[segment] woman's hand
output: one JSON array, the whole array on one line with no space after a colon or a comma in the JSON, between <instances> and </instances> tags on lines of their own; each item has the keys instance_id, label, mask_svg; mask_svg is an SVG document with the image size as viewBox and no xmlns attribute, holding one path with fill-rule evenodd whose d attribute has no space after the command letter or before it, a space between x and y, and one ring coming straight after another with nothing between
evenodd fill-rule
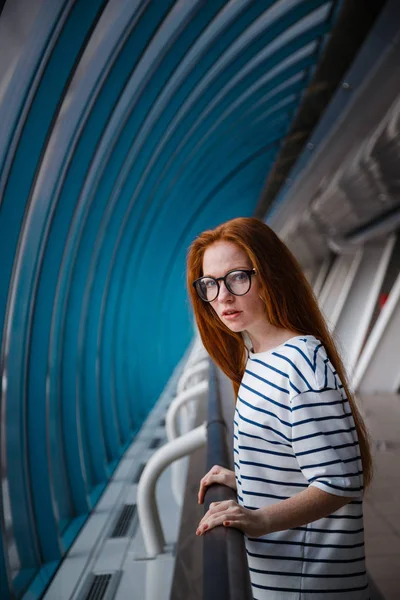
<instances>
[{"instance_id":1,"label":"woman's hand","mask_svg":"<svg viewBox=\"0 0 400 600\"><path fill-rule=\"evenodd\" d=\"M250 510L238 505L233 499L228 501L216 502L211 503L208 511L200 522L196 531L196 535L200 535L216 526L234 527L239 529L250 537L259 537L268 533L268 527L265 513L259 510Z\"/></svg>"},{"instance_id":2,"label":"woman's hand","mask_svg":"<svg viewBox=\"0 0 400 600\"><path fill-rule=\"evenodd\" d=\"M221 484L236 490L236 481L234 472L218 465L214 465L210 470L201 480L198 495L198 503L201 504L204 502L204 498L207 487L215 483Z\"/></svg>"}]
</instances>

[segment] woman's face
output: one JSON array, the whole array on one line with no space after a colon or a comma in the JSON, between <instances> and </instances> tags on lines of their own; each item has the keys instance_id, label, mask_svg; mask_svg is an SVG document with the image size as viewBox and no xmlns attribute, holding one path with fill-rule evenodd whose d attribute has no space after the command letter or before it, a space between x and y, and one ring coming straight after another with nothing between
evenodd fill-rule
<instances>
[{"instance_id":1,"label":"woman's face","mask_svg":"<svg viewBox=\"0 0 400 600\"><path fill-rule=\"evenodd\" d=\"M248 331L250 333L257 327L257 323L265 322L266 318L264 304L259 296L260 286L255 273L251 278L251 286L249 292L242 296L236 296L229 292L223 281L219 281L220 287L218 297L210 304L223 323L234 332ZM203 259L203 275L218 278L235 269L252 269L253 265L245 252L235 244L231 242L220 241L213 244L206 249Z\"/></svg>"}]
</instances>

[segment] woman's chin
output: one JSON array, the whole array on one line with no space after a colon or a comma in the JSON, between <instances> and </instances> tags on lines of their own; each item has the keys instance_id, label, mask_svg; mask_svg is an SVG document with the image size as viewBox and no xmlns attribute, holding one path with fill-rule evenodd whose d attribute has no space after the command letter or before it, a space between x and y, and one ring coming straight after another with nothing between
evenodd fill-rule
<instances>
[{"instance_id":1,"label":"woman's chin","mask_svg":"<svg viewBox=\"0 0 400 600\"><path fill-rule=\"evenodd\" d=\"M245 330L245 326L241 323L229 323L225 322L225 324L232 332L239 333L244 331Z\"/></svg>"}]
</instances>

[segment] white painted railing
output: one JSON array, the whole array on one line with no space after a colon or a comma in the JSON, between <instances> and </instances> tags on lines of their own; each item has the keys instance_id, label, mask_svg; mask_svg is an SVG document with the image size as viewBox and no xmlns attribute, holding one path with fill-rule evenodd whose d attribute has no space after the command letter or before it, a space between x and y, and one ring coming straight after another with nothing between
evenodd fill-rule
<instances>
[{"instance_id":1,"label":"white painted railing","mask_svg":"<svg viewBox=\"0 0 400 600\"><path fill-rule=\"evenodd\" d=\"M168 443L163 446L152 455L143 472L138 485L137 501L138 515L144 541L146 552L148 558L153 558L162 552L165 545L165 541L156 500L156 484L159 477L166 467L178 459L186 456L206 444L207 436L207 431L206 422L200 426Z\"/></svg>"},{"instance_id":2,"label":"white painted railing","mask_svg":"<svg viewBox=\"0 0 400 600\"><path fill-rule=\"evenodd\" d=\"M179 396L186 391L191 390L194 386L207 378L208 380L209 360L208 358L206 359L202 359L197 363L186 367L177 385L177 395ZM179 415L181 427L181 434L185 433L193 428L193 423L195 418L197 403L191 402L192 403L184 402L179 412Z\"/></svg>"},{"instance_id":3,"label":"white painted railing","mask_svg":"<svg viewBox=\"0 0 400 600\"><path fill-rule=\"evenodd\" d=\"M181 409L189 403L195 402L196 404L201 401L206 399L208 392L208 380L203 380L191 387L179 393L171 403L166 414L166 429L168 442L180 436L178 428L178 419ZM181 434L187 433L186 429L182 428Z\"/></svg>"},{"instance_id":4,"label":"white painted railing","mask_svg":"<svg viewBox=\"0 0 400 600\"><path fill-rule=\"evenodd\" d=\"M184 390L174 399L170 405L166 415L166 429L168 441L172 441L181 435L186 433L192 429L196 413L196 409L199 402L206 401L208 394L208 380L203 380L188 389ZM180 507L182 505L184 492L185 478L185 465L183 460L174 462L171 466L171 486L175 500ZM181 419L181 431L179 431L178 426L179 415L183 416L183 411L188 408L188 404L192 405L192 411L186 410L185 419Z\"/></svg>"},{"instance_id":5,"label":"white painted railing","mask_svg":"<svg viewBox=\"0 0 400 600\"><path fill-rule=\"evenodd\" d=\"M173 493L178 505L181 505L183 497L185 467L181 459L206 444L207 434L206 423L193 429L197 406L199 402L207 399L208 393L208 379L209 361L204 348L199 340L195 342L177 386L177 395L170 405L166 415L166 427L168 443L164 445L152 455L143 471L138 485L137 500L138 515L148 559L152 558L163 551L165 542L157 505L155 492L157 480L165 468L171 465L171 481ZM180 417L180 427L177 425Z\"/></svg>"},{"instance_id":6,"label":"white painted railing","mask_svg":"<svg viewBox=\"0 0 400 600\"><path fill-rule=\"evenodd\" d=\"M201 359L198 363L186 367L181 376L178 382L177 387L177 395L184 391L188 387L192 386L187 384L197 383L202 380L207 373L208 375L209 365L209 358Z\"/></svg>"}]
</instances>

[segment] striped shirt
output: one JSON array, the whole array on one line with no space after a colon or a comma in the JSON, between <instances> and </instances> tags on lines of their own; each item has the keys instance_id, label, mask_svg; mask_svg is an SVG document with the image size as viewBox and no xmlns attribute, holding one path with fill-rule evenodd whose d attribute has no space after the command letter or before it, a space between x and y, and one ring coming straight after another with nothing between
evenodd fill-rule
<instances>
[{"instance_id":1,"label":"striped shirt","mask_svg":"<svg viewBox=\"0 0 400 600\"><path fill-rule=\"evenodd\" d=\"M272 533L258 538L245 538L254 599L283 600L368 600L369 594L365 565L362 502L363 479L359 445L351 408L340 380L321 343L313 336L297 336L270 351L249 354L245 372L239 389L234 422L234 458L239 504L251 509L265 507L290 497L312 485L332 494L353 498L348 504L329 516L294 529Z\"/></svg>"}]
</instances>

